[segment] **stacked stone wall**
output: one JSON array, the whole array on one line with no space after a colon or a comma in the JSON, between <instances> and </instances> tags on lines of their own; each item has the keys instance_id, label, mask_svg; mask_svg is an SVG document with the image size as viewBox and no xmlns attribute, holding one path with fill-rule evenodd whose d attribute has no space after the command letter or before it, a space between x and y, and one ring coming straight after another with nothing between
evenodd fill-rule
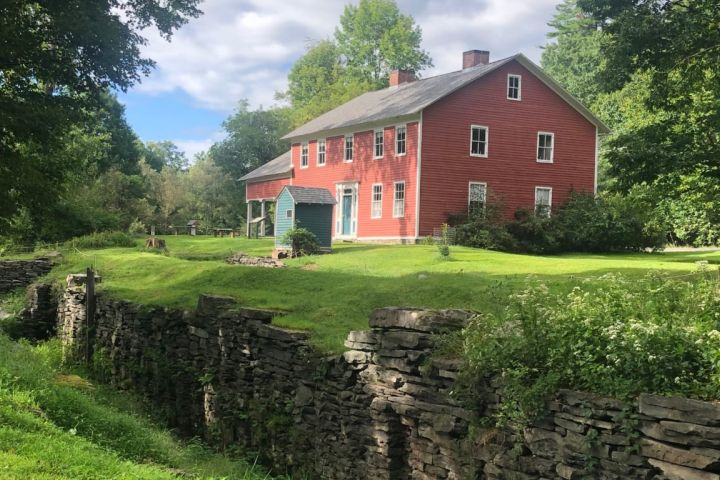
<instances>
[{"instance_id":1,"label":"stacked stone wall","mask_svg":"<svg viewBox=\"0 0 720 480\"><path fill-rule=\"evenodd\" d=\"M52 268L52 260L45 258L39 258L31 260L6 260L0 261L0 293L4 293L14 289L28 286L39 277L47 274Z\"/></svg>"},{"instance_id":2,"label":"stacked stone wall","mask_svg":"<svg viewBox=\"0 0 720 480\"><path fill-rule=\"evenodd\" d=\"M68 355L83 358L91 352L96 370L103 370L112 383L144 393L169 414L171 423L186 435L200 435L221 448L233 445L259 452L264 462L279 472L290 472L302 478L343 479L605 479L720 480L720 406L714 403L646 395L631 403L563 390L550 405L550 415L529 426L499 430L482 424L497 410L502 392L498 381L491 381L471 398L472 409L452 398L461 362L432 356L438 334L461 328L474 314L458 310L435 311L393 308L378 309L371 315L368 331L350 332L343 355L321 356L311 347L307 334L270 325L277 312L241 308L228 299L202 296L195 312L150 308L98 297L95 323L86 325L83 285L74 285L66 290L59 312L59 329Z\"/></svg>"}]
</instances>

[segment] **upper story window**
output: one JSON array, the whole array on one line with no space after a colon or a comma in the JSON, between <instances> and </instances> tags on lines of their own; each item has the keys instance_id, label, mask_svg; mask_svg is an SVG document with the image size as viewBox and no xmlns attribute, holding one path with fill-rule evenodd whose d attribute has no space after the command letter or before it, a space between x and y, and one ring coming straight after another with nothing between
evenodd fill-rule
<instances>
[{"instance_id":1,"label":"upper story window","mask_svg":"<svg viewBox=\"0 0 720 480\"><path fill-rule=\"evenodd\" d=\"M307 168L309 164L308 143L304 141L301 145L300 166L302 168Z\"/></svg>"},{"instance_id":2,"label":"upper story window","mask_svg":"<svg viewBox=\"0 0 720 480\"><path fill-rule=\"evenodd\" d=\"M405 205L405 181L395 182L394 187L393 217L396 218L404 217Z\"/></svg>"},{"instance_id":3,"label":"upper story window","mask_svg":"<svg viewBox=\"0 0 720 480\"><path fill-rule=\"evenodd\" d=\"M321 166L325 165L326 161L326 139L320 139L317 143L317 166Z\"/></svg>"},{"instance_id":4,"label":"upper story window","mask_svg":"<svg viewBox=\"0 0 720 480\"><path fill-rule=\"evenodd\" d=\"M471 136L470 155L480 157L488 157L488 128L483 126L473 125L471 127Z\"/></svg>"},{"instance_id":5,"label":"upper story window","mask_svg":"<svg viewBox=\"0 0 720 480\"><path fill-rule=\"evenodd\" d=\"M406 126L397 126L395 130L395 152L397 156L401 156L406 154Z\"/></svg>"},{"instance_id":6,"label":"upper story window","mask_svg":"<svg viewBox=\"0 0 720 480\"><path fill-rule=\"evenodd\" d=\"M509 74L507 82L507 99L516 100L521 100L521 76L517 75Z\"/></svg>"},{"instance_id":7,"label":"upper story window","mask_svg":"<svg viewBox=\"0 0 720 480\"><path fill-rule=\"evenodd\" d=\"M344 141L344 157L343 157L345 162L353 162L353 135L346 135Z\"/></svg>"},{"instance_id":8,"label":"upper story window","mask_svg":"<svg viewBox=\"0 0 720 480\"><path fill-rule=\"evenodd\" d=\"M537 149L537 162L551 163L553 162L554 154L554 134L547 132L538 132Z\"/></svg>"},{"instance_id":9,"label":"upper story window","mask_svg":"<svg viewBox=\"0 0 720 480\"><path fill-rule=\"evenodd\" d=\"M468 203L468 216L472 218L480 214L484 211L486 202L487 188L486 183L476 182L469 182Z\"/></svg>"},{"instance_id":10,"label":"upper story window","mask_svg":"<svg viewBox=\"0 0 720 480\"><path fill-rule=\"evenodd\" d=\"M383 188L382 184L375 184L371 187L373 188L372 192L371 213L371 218L378 219L382 217L382 198Z\"/></svg>"},{"instance_id":11,"label":"upper story window","mask_svg":"<svg viewBox=\"0 0 720 480\"><path fill-rule=\"evenodd\" d=\"M384 129L378 129L380 130L375 130L374 135L374 158L382 158L384 154Z\"/></svg>"},{"instance_id":12,"label":"upper story window","mask_svg":"<svg viewBox=\"0 0 720 480\"><path fill-rule=\"evenodd\" d=\"M539 187L535 187L535 210L538 215L550 216L551 209L552 205L552 187L541 187L537 186Z\"/></svg>"}]
</instances>

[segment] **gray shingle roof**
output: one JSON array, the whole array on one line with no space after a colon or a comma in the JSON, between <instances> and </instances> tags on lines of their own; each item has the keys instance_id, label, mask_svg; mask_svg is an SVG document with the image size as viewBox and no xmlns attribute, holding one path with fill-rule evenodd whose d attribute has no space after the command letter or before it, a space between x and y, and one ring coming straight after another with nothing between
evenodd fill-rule
<instances>
[{"instance_id":1,"label":"gray shingle roof","mask_svg":"<svg viewBox=\"0 0 720 480\"><path fill-rule=\"evenodd\" d=\"M587 109L531 61L521 54L487 64L379 90L366 93L314 119L291 132L282 138L289 139L311 135L317 133L409 115L416 114L435 102L513 60L517 61L527 68L591 122L596 125L601 133L608 133L608 128Z\"/></svg>"},{"instance_id":2,"label":"gray shingle roof","mask_svg":"<svg viewBox=\"0 0 720 480\"><path fill-rule=\"evenodd\" d=\"M237 180L241 181L261 179L265 179L267 177L274 177L278 178L289 177L292 171L291 155L291 151L287 151L276 158L270 161L245 175Z\"/></svg>"},{"instance_id":3,"label":"gray shingle roof","mask_svg":"<svg viewBox=\"0 0 720 480\"><path fill-rule=\"evenodd\" d=\"M313 188L294 186L285 186L284 188L289 192L296 204L325 204L332 205L336 204L335 198L332 195L327 189L321 188Z\"/></svg>"}]
</instances>

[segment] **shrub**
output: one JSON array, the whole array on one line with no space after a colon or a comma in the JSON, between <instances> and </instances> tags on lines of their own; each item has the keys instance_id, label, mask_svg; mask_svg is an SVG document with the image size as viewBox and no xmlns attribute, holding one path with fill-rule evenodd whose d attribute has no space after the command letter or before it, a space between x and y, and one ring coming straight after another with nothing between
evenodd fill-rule
<instances>
[{"instance_id":1,"label":"shrub","mask_svg":"<svg viewBox=\"0 0 720 480\"><path fill-rule=\"evenodd\" d=\"M96 249L118 247L134 247L136 243L133 237L124 232L98 232L88 235L78 237L67 242L69 246L80 249Z\"/></svg>"},{"instance_id":2,"label":"shrub","mask_svg":"<svg viewBox=\"0 0 720 480\"><path fill-rule=\"evenodd\" d=\"M720 396L720 316L720 284L716 278L689 282L648 277L642 281L616 276L606 276L573 290L568 296L551 295L543 284L510 297L510 304L502 315L480 315L462 332L463 353L467 362L465 376L466 387L482 384L488 376L501 377L503 382L502 403L497 419L498 423L517 420L526 421L541 413L548 397L562 387L626 398L642 393L675 394L708 399Z\"/></svg>"},{"instance_id":3,"label":"shrub","mask_svg":"<svg viewBox=\"0 0 720 480\"><path fill-rule=\"evenodd\" d=\"M515 212L514 220L506 225L508 234L515 240L514 246L516 251L537 254L558 253L561 249L561 243L562 233L559 228L559 225L555 217L525 209L519 209Z\"/></svg>"},{"instance_id":4,"label":"shrub","mask_svg":"<svg viewBox=\"0 0 720 480\"><path fill-rule=\"evenodd\" d=\"M440 255L441 259L445 260L449 259L450 255L450 244L449 225L444 223L441 227L441 235L439 240L437 244L438 251Z\"/></svg>"},{"instance_id":5,"label":"shrub","mask_svg":"<svg viewBox=\"0 0 720 480\"><path fill-rule=\"evenodd\" d=\"M489 204L484 213L471 218L469 222L457 227L457 243L461 245L522 253L547 254L566 252L603 252L636 251L661 248L665 240L665 228L654 218L652 205L642 195L632 192L626 196L615 194L596 195L583 193L572 193L567 203L549 216L526 209L517 209L511 222L504 222L497 209Z\"/></svg>"},{"instance_id":6,"label":"shrub","mask_svg":"<svg viewBox=\"0 0 720 480\"><path fill-rule=\"evenodd\" d=\"M312 232L304 228L298 227L294 227L286 232L281 242L286 245L290 245L292 249L292 256L296 257L304 255L310 255L318 253L320 248L318 239Z\"/></svg>"},{"instance_id":7,"label":"shrub","mask_svg":"<svg viewBox=\"0 0 720 480\"><path fill-rule=\"evenodd\" d=\"M143 222L136 218L136 219L131 222L128 228L128 233L132 235L140 235L148 233L148 229Z\"/></svg>"}]
</instances>

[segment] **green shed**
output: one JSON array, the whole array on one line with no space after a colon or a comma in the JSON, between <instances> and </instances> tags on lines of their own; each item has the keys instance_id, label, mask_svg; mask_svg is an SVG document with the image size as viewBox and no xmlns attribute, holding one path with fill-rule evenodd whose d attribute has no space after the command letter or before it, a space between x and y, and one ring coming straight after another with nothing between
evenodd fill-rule
<instances>
[{"instance_id":1,"label":"green shed","mask_svg":"<svg viewBox=\"0 0 720 480\"><path fill-rule=\"evenodd\" d=\"M289 248L290 246L282 242L283 238L286 232L295 226L304 228L314 233L318 239L321 248L330 250L332 239L332 221L333 207L336 203L335 199L327 189L321 188L310 188L295 186L285 186L277 196L275 226L276 230L275 242L276 248Z\"/></svg>"}]
</instances>

